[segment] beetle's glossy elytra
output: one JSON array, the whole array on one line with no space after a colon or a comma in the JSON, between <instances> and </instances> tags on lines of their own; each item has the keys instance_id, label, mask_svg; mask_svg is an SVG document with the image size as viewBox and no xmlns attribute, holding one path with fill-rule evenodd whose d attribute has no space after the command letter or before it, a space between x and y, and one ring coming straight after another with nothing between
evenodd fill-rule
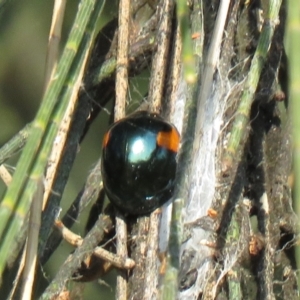
<instances>
[{"instance_id":1,"label":"beetle's glossy elytra","mask_svg":"<svg viewBox=\"0 0 300 300\"><path fill-rule=\"evenodd\" d=\"M102 172L104 187L108 197L119 209L128 214L145 214L149 213L170 199L173 193L176 169L177 163L176 158L179 146L180 137L176 128L171 124L165 121L157 114L141 111L129 116L117 122L110 127L103 140L102 161Z\"/></svg>"}]
</instances>

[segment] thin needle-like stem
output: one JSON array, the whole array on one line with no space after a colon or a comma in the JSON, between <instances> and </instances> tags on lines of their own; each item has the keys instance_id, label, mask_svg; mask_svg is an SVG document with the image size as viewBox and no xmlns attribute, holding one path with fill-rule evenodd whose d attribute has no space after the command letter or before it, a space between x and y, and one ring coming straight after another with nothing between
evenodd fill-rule
<instances>
[{"instance_id":1,"label":"thin needle-like stem","mask_svg":"<svg viewBox=\"0 0 300 300\"><path fill-rule=\"evenodd\" d=\"M225 25L228 13L230 2L230 0L221 0L216 21L212 37L212 40L207 53L206 63L204 68L203 77L201 88L198 98L197 109L198 110L196 126L196 130L198 130L195 135L194 147L194 151L198 150L200 146L200 139L202 135L201 133L203 126L204 115L205 111L205 107L204 103L210 96L212 91L213 83L213 76L216 70L217 64L219 58L221 46L222 39L224 32Z\"/></svg>"},{"instance_id":2,"label":"thin needle-like stem","mask_svg":"<svg viewBox=\"0 0 300 300\"><path fill-rule=\"evenodd\" d=\"M83 40L85 45L89 45L91 40L90 32L85 31L96 4L96 0L88 0L81 3L66 47L59 64L57 66L55 73L44 96L43 102L33 123L31 133L18 164L12 181L1 204L0 211L1 220L0 229L0 234L2 237L0 245L0 272L2 274L7 257L15 237L21 227L24 217L28 211L33 196L36 190L36 184L43 175L49 154L60 123L64 115L65 110L68 104L68 98L61 102L57 101L64 87L65 80L69 79L71 83L75 83L67 77L74 73L81 71L73 67L78 63L83 63L82 57L75 57ZM86 35L88 37L85 41L83 38Z\"/></svg>"},{"instance_id":3,"label":"thin needle-like stem","mask_svg":"<svg viewBox=\"0 0 300 300\"><path fill-rule=\"evenodd\" d=\"M32 292L33 290L37 259L38 241L39 231L41 223L41 215L43 192L43 183L41 179L38 183L38 188L35 195L32 203L32 207L30 212L29 223L29 229L28 236L25 251L26 251L23 277L22 292L21 300L28 300L32 299Z\"/></svg>"},{"instance_id":4,"label":"thin needle-like stem","mask_svg":"<svg viewBox=\"0 0 300 300\"><path fill-rule=\"evenodd\" d=\"M133 268L135 264L133 260L129 258L124 258L110 252L101 247L96 247L94 250L93 254L98 257L110 263L114 266L121 269L131 269ZM76 247L80 246L83 242L83 238L69 230L61 221L57 220L56 219L55 224L56 228L60 231L64 239L65 240L70 244Z\"/></svg>"},{"instance_id":5,"label":"thin needle-like stem","mask_svg":"<svg viewBox=\"0 0 300 300\"><path fill-rule=\"evenodd\" d=\"M163 2L161 7L159 27L157 33L157 51L154 56L152 63L152 69L149 87L149 94L148 98L150 103L150 111L157 113L161 113L162 100L165 89L165 82L168 65L167 59L169 54L171 36L172 18L174 11L174 2L168 0ZM139 221L141 227L144 224L149 224L149 237L147 241L148 250L146 255L145 270L147 276L144 280L145 291L144 294L144 299L152 299L157 292L158 278L158 264L157 260L159 228L161 215L161 209L158 209L151 213L150 218L141 218Z\"/></svg>"},{"instance_id":6,"label":"thin needle-like stem","mask_svg":"<svg viewBox=\"0 0 300 300\"><path fill-rule=\"evenodd\" d=\"M293 160L294 165L293 169L295 173L295 182L294 187L296 212L299 219L300 213L300 120L299 116L300 106L300 72L299 68L300 64L300 25L300 2L296 0L287 0L288 7L287 30L286 43L287 53L289 60L289 86L290 104L291 102L290 111L292 120L293 128L294 155ZM299 245L296 249L297 253L296 257L298 267L300 264L300 248ZM298 272L298 288L300 285L300 276Z\"/></svg>"},{"instance_id":7,"label":"thin needle-like stem","mask_svg":"<svg viewBox=\"0 0 300 300\"><path fill-rule=\"evenodd\" d=\"M259 81L260 76L268 54L272 40L275 28L278 23L279 9L280 9L282 0L271 0L265 14L264 22L257 46L245 84L233 124L231 133L226 151L222 163L223 172L226 173L232 168L234 159L239 150L243 140L246 127L249 121L251 105L252 105Z\"/></svg>"},{"instance_id":8,"label":"thin needle-like stem","mask_svg":"<svg viewBox=\"0 0 300 300\"><path fill-rule=\"evenodd\" d=\"M51 77L53 71L58 59L60 39L61 39L61 33L64 16L65 8L66 4L66 0L55 0L52 17L52 21L49 36L48 48L46 62L45 75L44 84L46 89Z\"/></svg>"},{"instance_id":9,"label":"thin needle-like stem","mask_svg":"<svg viewBox=\"0 0 300 300\"><path fill-rule=\"evenodd\" d=\"M177 5L176 6L178 22L179 22L182 39L182 57L183 69L184 79L190 84L196 83L197 78L197 73L195 70L195 59L193 50L193 46L191 38L190 24L190 20L188 2L184 0L176 0ZM195 1L192 5L196 6L200 5L200 2Z\"/></svg>"},{"instance_id":10,"label":"thin needle-like stem","mask_svg":"<svg viewBox=\"0 0 300 300\"><path fill-rule=\"evenodd\" d=\"M121 0L119 4L119 18L118 41L117 58L116 81L116 94L115 113L114 117L116 121L124 117L125 115L125 108L128 85L128 59L129 37L129 29L130 7L130 0ZM116 218L117 254L122 257L127 257L127 226L123 216L120 212L118 212ZM119 271L117 278L116 298L120 300L127 300L127 277L125 271Z\"/></svg>"},{"instance_id":11,"label":"thin needle-like stem","mask_svg":"<svg viewBox=\"0 0 300 300\"><path fill-rule=\"evenodd\" d=\"M6 186L8 186L10 183L12 179L12 177L5 166L4 165L0 165L0 178L2 179Z\"/></svg>"},{"instance_id":12,"label":"thin needle-like stem","mask_svg":"<svg viewBox=\"0 0 300 300\"><path fill-rule=\"evenodd\" d=\"M38 184L38 189L33 199L30 211L28 231L28 236L25 248L25 257L24 264L20 264L18 273L21 274L24 266L23 276L22 293L22 300L30 300L32 296L37 259L38 243L38 239L41 220L42 207L45 206L45 200L43 204L42 199L47 199L49 192L49 187L46 194L44 191L43 184L45 183L45 186L54 180L53 172L49 172L49 169L56 167L59 160L57 159L55 164L55 159L50 158L49 168L47 170L47 175L46 180L44 183L40 180ZM49 36L48 53L47 53L45 78L44 85L46 90L58 58L59 45L63 21L66 2L65 0L55 0L52 18L52 22ZM57 158L62 150L59 151L54 145L52 153L55 153ZM70 120L71 113L69 108L65 114ZM58 143L61 150L63 147L64 143ZM64 132L66 136L67 131L65 128ZM49 173L53 176L49 177ZM73 106L71 104L67 107Z\"/></svg>"},{"instance_id":13,"label":"thin needle-like stem","mask_svg":"<svg viewBox=\"0 0 300 300\"><path fill-rule=\"evenodd\" d=\"M129 38L129 29L130 7L130 0L121 0L119 6L119 17L118 40L117 56L116 79L116 101L114 111L114 115L115 121L119 120L125 116L125 109L126 99L128 87L128 60Z\"/></svg>"},{"instance_id":14,"label":"thin needle-like stem","mask_svg":"<svg viewBox=\"0 0 300 300\"><path fill-rule=\"evenodd\" d=\"M31 124L28 124L6 143L0 150L0 164L2 164L8 159L20 151L24 146L29 135Z\"/></svg>"},{"instance_id":15,"label":"thin needle-like stem","mask_svg":"<svg viewBox=\"0 0 300 300\"><path fill-rule=\"evenodd\" d=\"M154 56L152 63L152 73L149 86L149 95L148 97L150 101L151 111L153 112L160 113L161 111L162 93L163 95L165 84L165 79L167 67L167 57L169 53L169 49L171 32L171 27L172 17L174 9L174 1L168 0L163 2L162 9L160 25L158 29L157 42L157 51Z\"/></svg>"}]
</instances>

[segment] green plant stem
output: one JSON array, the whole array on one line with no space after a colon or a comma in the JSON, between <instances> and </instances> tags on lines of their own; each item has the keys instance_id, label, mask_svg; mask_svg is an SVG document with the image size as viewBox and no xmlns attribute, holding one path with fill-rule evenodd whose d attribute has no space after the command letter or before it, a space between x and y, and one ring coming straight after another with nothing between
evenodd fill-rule
<instances>
[{"instance_id":1,"label":"green plant stem","mask_svg":"<svg viewBox=\"0 0 300 300\"><path fill-rule=\"evenodd\" d=\"M92 71L85 83L86 87L86 94L89 95L89 98L92 98L93 90L97 86L103 81L112 77L116 69L116 57L114 56L109 58L102 64L101 64ZM30 133L31 128L31 124L28 124L21 130L8 142L0 149L0 164L15 154L23 148L25 144ZM143 40L133 44L130 53L130 58L132 61L141 56L145 52L150 51L153 47L155 43L155 34L151 31ZM101 103L101 106L105 104Z\"/></svg>"},{"instance_id":2,"label":"green plant stem","mask_svg":"<svg viewBox=\"0 0 300 300\"><path fill-rule=\"evenodd\" d=\"M300 58L299 54L300 52L300 2L296 0L288 0L288 11L287 24L286 47L289 60L289 86L290 106L290 110L293 128L293 139L294 149L293 166L295 178L294 190L296 211L299 218L300 214L300 120L299 116L300 108ZM298 268L300 264L300 251L299 246L296 249L296 257ZM300 284L300 275L298 275L298 288Z\"/></svg>"},{"instance_id":3,"label":"green plant stem","mask_svg":"<svg viewBox=\"0 0 300 300\"><path fill-rule=\"evenodd\" d=\"M63 118L66 109L68 104L68 99L70 99L74 91L75 82L78 88L77 91L79 90L80 84L82 80L83 74L82 66L86 65L88 55L91 48L92 40L94 33L94 28L102 8L103 8L105 1L96 3L95 9L91 16L83 37L83 41L81 46L80 52L73 65L74 69L70 75L67 81L67 86L65 87L65 91L59 109L53 119L54 120L53 124L50 128L49 135L52 137L51 140L54 140L58 129L58 126ZM41 230L40 241L40 252L42 248L43 249L52 227L50 226L43 226L43 230ZM82 76L78 76L79 73Z\"/></svg>"},{"instance_id":4,"label":"green plant stem","mask_svg":"<svg viewBox=\"0 0 300 300\"><path fill-rule=\"evenodd\" d=\"M83 188L72 203L62 218L62 222L67 228L71 228L78 218L82 212L87 206L88 204L96 202L100 191L103 187L101 183L102 182L101 171L101 160L98 160L96 164L90 173ZM44 265L59 245L63 238L62 238L61 234L56 231L53 231L47 240L47 243L44 247L44 251L41 251L40 255L40 261L41 265ZM50 226L44 226L49 229Z\"/></svg>"},{"instance_id":5,"label":"green plant stem","mask_svg":"<svg viewBox=\"0 0 300 300\"><path fill-rule=\"evenodd\" d=\"M28 124L21 130L3 146L0 150L0 164L2 164L8 159L20 151L24 146L29 135L31 124Z\"/></svg>"},{"instance_id":6,"label":"green plant stem","mask_svg":"<svg viewBox=\"0 0 300 300\"><path fill-rule=\"evenodd\" d=\"M166 300L171 300L177 298L178 286L178 273L180 268L179 264L180 258L179 260L180 247L183 237L182 211L184 206L184 200L179 198L173 202L172 220L171 224L170 233L169 249L167 259L167 267L163 283L161 299Z\"/></svg>"},{"instance_id":7,"label":"green plant stem","mask_svg":"<svg viewBox=\"0 0 300 300\"><path fill-rule=\"evenodd\" d=\"M63 110L67 103L59 103L58 99L64 87L68 74L74 72L74 68L80 59L75 60L78 51L83 40L87 25L98 1L94 0L86 0L79 4L78 12L65 49L44 97L41 106L33 123L30 135L21 157L17 165L13 180L7 191L0 208L0 217L2 221L0 225L0 234L1 238L0 251L0 274L2 274L11 245L21 226L27 212L36 189L37 181L42 177L53 142L59 125L63 115ZM52 121L50 116L55 116L56 109L60 112ZM54 128L50 125L55 121Z\"/></svg>"},{"instance_id":8,"label":"green plant stem","mask_svg":"<svg viewBox=\"0 0 300 300\"><path fill-rule=\"evenodd\" d=\"M190 137L188 138L190 139L182 141L178 166L181 166L181 169L177 171L177 184L178 190L175 191L172 212L172 217L170 229L169 247L167 257L167 265L163 283L161 290L161 299L166 300L176 299L178 292L178 277L180 270L180 249L184 236L183 229L184 227L182 213L188 194L187 180L186 175L189 171L189 164L192 147L193 138L196 119L196 109L198 85L194 84L195 80L193 79L187 82L189 83L186 105L186 109L187 123L181 135ZM185 44L186 50L182 49L182 59L185 70L184 79L188 76L197 77L198 67L202 62L203 44L202 8L199 3L195 3L191 18L191 25L192 31L200 34L200 37L192 41L190 36L187 22L182 28L182 33L188 41L182 41L183 45ZM196 58L194 63L190 65L186 65L190 55ZM192 42L192 46L189 48L190 42ZM177 8L177 10L182 8Z\"/></svg>"},{"instance_id":9,"label":"green plant stem","mask_svg":"<svg viewBox=\"0 0 300 300\"><path fill-rule=\"evenodd\" d=\"M192 34L190 29L189 18L189 8L187 4L187 1L183 0L178 0L176 5L177 11L177 15L179 22L181 31L182 39L182 52L183 68L184 76L185 80L189 83L195 83L196 79L197 79L197 75L195 71L195 62L193 50L192 39ZM195 1L194 6L199 5L197 1ZM196 34L200 34L200 32L195 32Z\"/></svg>"},{"instance_id":10,"label":"green plant stem","mask_svg":"<svg viewBox=\"0 0 300 300\"><path fill-rule=\"evenodd\" d=\"M228 142L228 146L222 162L223 171L226 172L232 167L233 161L240 148L245 135L246 127L249 121L250 111L259 80L272 40L275 28L277 24L279 16L279 11L282 0L270 0L268 11L265 14L265 19L254 56L252 60L250 70L244 86L244 91L241 98L233 124L230 137Z\"/></svg>"}]
</instances>

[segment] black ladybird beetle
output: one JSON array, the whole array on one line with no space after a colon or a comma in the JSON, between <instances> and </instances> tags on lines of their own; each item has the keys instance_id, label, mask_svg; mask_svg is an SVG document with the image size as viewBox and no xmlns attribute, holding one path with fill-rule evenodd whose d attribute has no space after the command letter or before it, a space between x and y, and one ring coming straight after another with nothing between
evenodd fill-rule
<instances>
[{"instance_id":1,"label":"black ladybird beetle","mask_svg":"<svg viewBox=\"0 0 300 300\"><path fill-rule=\"evenodd\" d=\"M113 124L104 136L102 155L102 173L104 188L107 195L111 202L117 206L122 211L128 214L135 215L140 215L149 213L166 202L171 198L173 192L177 163L176 158L179 146L180 137L176 127L165 121L157 114L144 111L139 111Z\"/></svg>"}]
</instances>

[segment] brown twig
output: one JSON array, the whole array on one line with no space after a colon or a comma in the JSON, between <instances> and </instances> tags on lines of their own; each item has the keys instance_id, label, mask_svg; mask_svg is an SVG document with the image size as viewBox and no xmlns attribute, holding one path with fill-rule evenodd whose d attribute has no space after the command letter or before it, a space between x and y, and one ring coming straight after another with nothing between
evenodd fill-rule
<instances>
[{"instance_id":1,"label":"brown twig","mask_svg":"<svg viewBox=\"0 0 300 300\"><path fill-rule=\"evenodd\" d=\"M110 252L101 247L96 247L93 252L92 254L110 263L117 268L122 269L128 269L126 270L132 269L135 265L134 261L132 259L128 258L124 258ZM75 247L77 247L81 246L83 242L83 238L80 236L74 233L66 227L64 225L60 220L56 220L55 222L55 226L59 231L64 239L66 241L70 244Z\"/></svg>"},{"instance_id":2,"label":"brown twig","mask_svg":"<svg viewBox=\"0 0 300 300\"><path fill-rule=\"evenodd\" d=\"M115 121L117 121L125 116L125 108L126 100L128 85L128 61L129 39L129 29L130 7L130 0L121 0L119 6L119 17L118 40L117 57L116 80L116 101L114 109L114 117Z\"/></svg>"},{"instance_id":3,"label":"brown twig","mask_svg":"<svg viewBox=\"0 0 300 300\"><path fill-rule=\"evenodd\" d=\"M174 8L174 1L168 0L163 2L161 9L161 15L160 22L158 30L157 39L157 51L153 57L152 66L151 78L149 88L149 95L148 97L150 100L151 111L154 112L160 113L161 109L161 101L164 88L166 71L167 69L167 57L169 53L169 49L171 33L171 27L172 19Z\"/></svg>"},{"instance_id":4,"label":"brown twig","mask_svg":"<svg viewBox=\"0 0 300 300\"><path fill-rule=\"evenodd\" d=\"M161 208L154 210L150 217L149 232L147 243L147 252L145 270L145 291L144 298L145 300L150 299L148 300L155 298L157 294L158 278L158 265L157 261L158 251L158 238L159 228L161 213Z\"/></svg>"},{"instance_id":5,"label":"brown twig","mask_svg":"<svg viewBox=\"0 0 300 300\"><path fill-rule=\"evenodd\" d=\"M39 228L40 230L42 203L44 187L41 179L37 184L37 190L34 196L30 211L29 226L28 236L26 245L25 250L25 256L23 276L22 293L22 300L30 300L32 297L32 292L34 289L34 282L36 269L38 246Z\"/></svg>"},{"instance_id":6,"label":"brown twig","mask_svg":"<svg viewBox=\"0 0 300 300\"><path fill-rule=\"evenodd\" d=\"M6 186L8 186L10 183L12 179L12 177L5 166L4 165L0 165L0 178L2 179Z\"/></svg>"},{"instance_id":7,"label":"brown twig","mask_svg":"<svg viewBox=\"0 0 300 300\"><path fill-rule=\"evenodd\" d=\"M104 234L105 234L104 229L108 225L106 224L107 220L103 215L100 215L94 226L87 235L84 239L82 243L74 252L65 262L57 273L54 279L43 294L40 299L43 300L50 299L64 290L67 281L71 279L76 270L80 268L81 264L86 258L92 254L100 241L103 240Z\"/></svg>"},{"instance_id":8,"label":"brown twig","mask_svg":"<svg viewBox=\"0 0 300 300\"><path fill-rule=\"evenodd\" d=\"M88 204L95 201L98 196L101 189L103 188L100 167L101 161L100 159L91 171L88 177L84 186L75 199L67 211L62 219L63 224L69 228L71 228L75 221L77 220L81 213ZM56 249L62 240L62 236L55 231L53 231L50 236L45 247L45 251L40 259L41 264L43 265L47 262L49 258Z\"/></svg>"},{"instance_id":9,"label":"brown twig","mask_svg":"<svg viewBox=\"0 0 300 300\"><path fill-rule=\"evenodd\" d=\"M180 29L179 24L176 26L175 35L174 41L172 46L173 50L170 65L170 75L167 81L165 99L166 97L165 106L166 106L163 110L163 115L170 119L174 112L175 107L174 107L177 96L178 88L180 79L181 69L181 58L182 42L180 34Z\"/></svg>"},{"instance_id":10,"label":"brown twig","mask_svg":"<svg viewBox=\"0 0 300 300\"><path fill-rule=\"evenodd\" d=\"M66 1L67 0L56 0L54 4L51 27L49 35L48 48L46 62L45 74L44 83L45 88L44 88L46 91L47 86L52 74L53 69L57 62L59 49L59 45L61 37L61 33L64 16Z\"/></svg>"},{"instance_id":11,"label":"brown twig","mask_svg":"<svg viewBox=\"0 0 300 300\"><path fill-rule=\"evenodd\" d=\"M121 0L119 4L119 19L118 40L117 57L116 80L116 99L114 111L114 116L115 122L125 116L125 109L128 84L128 60L129 38L129 29L130 7L130 0ZM117 253L124 260L127 256L127 226L123 215L117 211L116 220ZM125 271L120 271L117 277L116 298L120 300L127 300L127 275Z\"/></svg>"}]
</instances>

